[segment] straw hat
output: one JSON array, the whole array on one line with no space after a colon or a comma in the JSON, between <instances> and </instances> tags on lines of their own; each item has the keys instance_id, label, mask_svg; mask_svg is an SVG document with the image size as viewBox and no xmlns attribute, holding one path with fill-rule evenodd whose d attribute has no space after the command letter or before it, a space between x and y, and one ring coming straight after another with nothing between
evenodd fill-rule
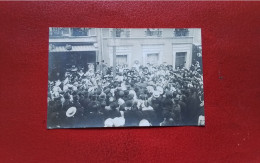
<instances>
[{"instance_id":1,"label":"straw hat","mask_svg":"<svg viewBox=\"0 0 260 163\"><path fill-rule=\"evenodd\" d=\"M162 93L164 92L162 87L161 86L157 86L156 89L160 94L164 94Z\"/></svg>"},{"instance_id":2,"label":"straw hat","mask_svg":"<svg viewBox=\"0 0 260 163\"><path fill-rule=\"evenodd\" d=\"M77 110L76 107L70 107L66 112L66 116L69 117L70 117L74 116Z\"/></svg>"},{"instance_id":3,"label":"straw hat","mask_svg":"<svg viewBox=\"0 0 260 163\"><path fill-rule=\"evenodd\" d=\"M111 118L109 118L105 120L104 123L104 127L113 127L114 123L113 124L113 119Z\"/></svg>"},{"instance_id":4,"label":"straw hat","mask_svg":"<svg viewBox=\"0 0 260 163\"><path fill-rule=\"evenodd\" d=\"M113 119L114 126L117 127L121 127L125 125L125 119L122 117L117 117Z\"/></svg>"},{"instance_id":5,"label":"straw hat","mask_svg":"<svg viewBox=\"0 0 260 163\"><path fill-rule=\"evenodd\" d=\"M148 120L144 119L143 119L139 122L139 126L150 126L150 124Z\"/></svg>"}]
</instances>

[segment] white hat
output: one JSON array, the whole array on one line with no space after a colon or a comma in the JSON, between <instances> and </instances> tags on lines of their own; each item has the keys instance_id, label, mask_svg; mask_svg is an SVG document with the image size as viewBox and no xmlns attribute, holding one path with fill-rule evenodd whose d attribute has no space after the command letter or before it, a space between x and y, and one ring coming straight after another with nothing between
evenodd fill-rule
<instances>
[{"instance_id":1,"label":"white hat","mask_svg":"<svg viewBox=\"0 0 260 163\"><path fill-rule=\"evenodd\" d=\"M77 91L77 87L76 86L72 86L72 90L75 91Z\"/></svg>"},{"instance_id":2,"label":"white hat","mask_svg":"<svg viewBox=\"0 0 260 163\"><path fill-rule=\"evenodd\" d=\"M148 91L149 93L150 91L150 93L154 91L154 88L152 86L148 86L146 87Z\"/></svg>"},{"instance_id":3,"label":"white hat","mask_svg":"<svg viewBox=\"0 0 260 163\"><path fill-rule=\"evenodd\" d=\"M119 98L118 100L118 104L121 105L125 103L125 101L123 99Z\"/></svg>"},{"instance_id":4,"label":"white hat","mask_svg":"<svg viewBox=\"0 0 260 163\"><path fill-rule=\"evenodd\" d=\"M104 127L113 127L114 123L113 125L113 119L109 118L105 120L104 123Z\"/></svg>"},{"instance_id":5,"label":"white hat","mask_svg":"<svg viewBox=\"0 0 260 163\"><path fill-rule=\"evenodd\" d=\"M67 92L69 88L68 85L64 85L63 87L63 91L66 92Z\"/></svg>"},{"instance_id":6,"label":"white hat","mask_svg":"<svg viewBox=\"0 0 260 163\"><path fill-rule=\"evenodd\" d=\"M205 126L205 116L201 115L200 115L198 119L198 126Z\"/></svg>"},{"instance_id":7,"label":"white hat","mask_svg":"<svg viewBox=\"0 0 260 163\"><path fill-rule=\"evenodd\" d=\"M66 116L69 117L70 117L74 116L77 110L76 107L70 107L66 112Z\"/></svg>"},{"instance_id":8,"label":"white hat","mask_svg":"<svg viewBox=\"0 0 260 163\"><path fill-rule=\"evenodd\" d=\"M134 90L129 90L129 94L137 95L136 94Z\"/></svg>"},{"instance_id":9,"label":"white hat","mask_svg":"<svg viewBox=\"0 0 260 163\"><path fill-rule=\"evenodd\" d=\"M157 86L156 89L160 94L164 94L162 93L164 92L162 87L161 86Z\"/></svg>"},{"instance_id":10,"label":"white hat","mask_svg":"<svg viewBox=\"0 0 260 163\"><path fill-rule=\"evenodd\" d=\"M59 80L55 82L55 85L58 86L61 84L61 81Z\"/></svg>"},{"instance_id":11,"label":"white hat","mask_svg":"<svg viewBox=\"0 0 260 163\"><path fill-rule=\"evenodd\" d=\"M144 119L143 119L139 122L139 126L150 126L150 124L148 120Z\"/></svg>"},{"instance_id":12,"label":"white hat","mask_svg":"<svg viewBox=\"0 0 260 163\"><path fill-rule=\"evenodd\" d=\"M144 107L143 106L142 111L150 110L152 110L154 109L150 106L146 107Z\"/></svg>"},{"instance_id":13,"label":"white hat","mask_svg":"<svg viewBox=\"0 0 260 163\"><path fill-rule=\"evenodd\" d=\"M116 127L120 127L124 126L125 122L125 119L122 117L117 117L113 119L114 126Z\"/></svg>"}]
</instances>

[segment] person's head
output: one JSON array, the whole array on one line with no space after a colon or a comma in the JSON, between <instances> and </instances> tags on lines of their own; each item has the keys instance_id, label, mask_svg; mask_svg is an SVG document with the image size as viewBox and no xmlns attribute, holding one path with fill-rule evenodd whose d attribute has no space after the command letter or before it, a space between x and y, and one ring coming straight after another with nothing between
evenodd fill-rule
<instances>
[{"instance_id":1,"label":"person's head","mask_svg":"<svg viewBox=\"0 0 260 163\"><path fill-rule=\"evenodd\" d=\"M132 106L133 106L133 102L129 100L125 102L125 109L127 110L131 110Z\"/></svg>"},{"instance_id":2,"label":"person's head","mask_svg":"<svg viewBox=\"0 0 260 163\"><path fill-rule=\"evenodd\" d=\"M120 106L124 104L125 103L123 99L119 98L121 99L118 99L118 103Z\"/></svg>"},{"instance_id":3,"label":"person's head","mask_svg":"<svg viewBox=\"0 0 260 163\"><path fill-rule=\"evenodd\" d=\"M129 91L127 89L126 91L125 89L124 94L125 97L129 95Z\"/></svg>"},{"instance_id":4,"label":"person's head","mask_svg":"<svg viewBox=\"0 0 260 163\"><path fill-rule=\"evenodd\" d=\"M73 101L78 101L79 100L79 96L78 95L74 95L73 97Z\"/></svg>"},{"instance_id":5,"label":"person's head","mask_svg":"<svg viewBox=\"0 0 260 163\"><path fill-rule=\"evenodd\" d=\"M112 93L110 97L110 95L108 95L109 99L110 104L111 103L115 101L115 99L112 95Z\"/></svg>"},{"instance_id":6,"label":"person's head","mask_svg":"<svg viewBox=\"0 0 260 163\"><path fill-rule=\"evenodd\" d=\"M128 100L133 100L134 98L134 94L128 94L127 99Z\"/></svg>"},{"instance_id":7,"label":"person's head","mask_svg":"<svg viewBox=\"0 0 260 163\"><path fill-rule=\"evenodd\" d=\"M171 113L168 111L163 111L163 118L167 118L165 119L167 120L173 117L173 113Z\"/></svg>"},{"instance_id":8,"label":"person's head","mask_svg":"<svg viewBox=\"0 0 260 163\"><path fill-rule=\"evenodd\" d=\"M102 101L106 99L106 94L102 92L99 96L99 100L100 100Z\"/></svg>"},{"instance_id":9,"label":"person's head","mask_svg":"<svg viewBox=\"0 0 260 163\"><path fill-rule=\"evenodd\" d=\"M106 106L106 101L101 101L100 104L100 106L103 110Z\"/></svg>"},{"instance_id":10,"label":"person's head","mask_svg":"<svg viewBox=\"0 0 260 163\"><path fill-rule=\"evenodd\" d=\"M119 105L115 102L112 102L110 105L111 110L115 110Z\"/></svg>"},{"instance_id":11,"label":"person's head","mask_svg":"<svg viewBox=\"0 0 260 163\"><path fill-rule=\"evenodd\" d=\"M156 99L160 97L160 93L158 91L154 91L153 94L153 98Z\"/></svg>"},{"instance_id":12,"label":"person's head","mask_svg":"<svg viewBox=\"0 0 260 163\"><path fill-rule=\"evenodd\" d=\"M65 100L69 100L70 98L70 97L69 93L65 93L64 96Z\"/></svg>"},{"instance_id":13,"label":"person's head","mask_svg":"<svg viewBox=\"0 0 260 163\"><path fill-rule=\"evenodd\" d=\"M93 103L92 108L93 111L96 112L101 109L98 107L100 107L99 103L95 103L97 102Z\"/></svg>"}]
</instances>

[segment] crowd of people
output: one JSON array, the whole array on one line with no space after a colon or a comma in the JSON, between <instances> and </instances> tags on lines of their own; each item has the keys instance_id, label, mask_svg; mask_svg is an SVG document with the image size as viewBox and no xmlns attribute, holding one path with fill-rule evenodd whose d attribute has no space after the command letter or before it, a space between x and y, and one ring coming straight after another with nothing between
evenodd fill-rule
<instances>
[{"instance_id":1,"label":"crowd of people","mask_svg":"<svg viewBox=\"0 0 260 163\"><path fill-rule=\"evenodd\" d=\"M63 128L96 127L112 127L135 126L171 126L194 125L204 125L205 121L204 114L203 76L199 64L192 65L190 69L180 68L174 69L172 65L163 64L156 66L149 64L147 66L137 65L130 68L126 66L116 66L116 68L104 66L93 68L84 69L79 67L73 66L65 72L63 76L58 75L59 77L53 78L49 77L48 86L48 128Z\"/></svg>"}]
</instances>

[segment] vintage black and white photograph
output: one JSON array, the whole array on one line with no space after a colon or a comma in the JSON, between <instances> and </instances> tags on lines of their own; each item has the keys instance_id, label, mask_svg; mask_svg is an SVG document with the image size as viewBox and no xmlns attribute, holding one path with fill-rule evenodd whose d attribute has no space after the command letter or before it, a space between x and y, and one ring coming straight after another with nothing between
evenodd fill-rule
<instances>
[{"instance_id":1,"label":"vintage black and white photograph","mask_svg":"<svg viewBox=\"0 0 260 163\"><path fill-rule=\"evenodd\" d=\"M203 80L201 28L80 28L58 27L49 27L49 34L48 94L47 123L47 129L62 128L80 128L103 127L136 127L165 126L205 126Z\"/></svg>"}]
</instances>

